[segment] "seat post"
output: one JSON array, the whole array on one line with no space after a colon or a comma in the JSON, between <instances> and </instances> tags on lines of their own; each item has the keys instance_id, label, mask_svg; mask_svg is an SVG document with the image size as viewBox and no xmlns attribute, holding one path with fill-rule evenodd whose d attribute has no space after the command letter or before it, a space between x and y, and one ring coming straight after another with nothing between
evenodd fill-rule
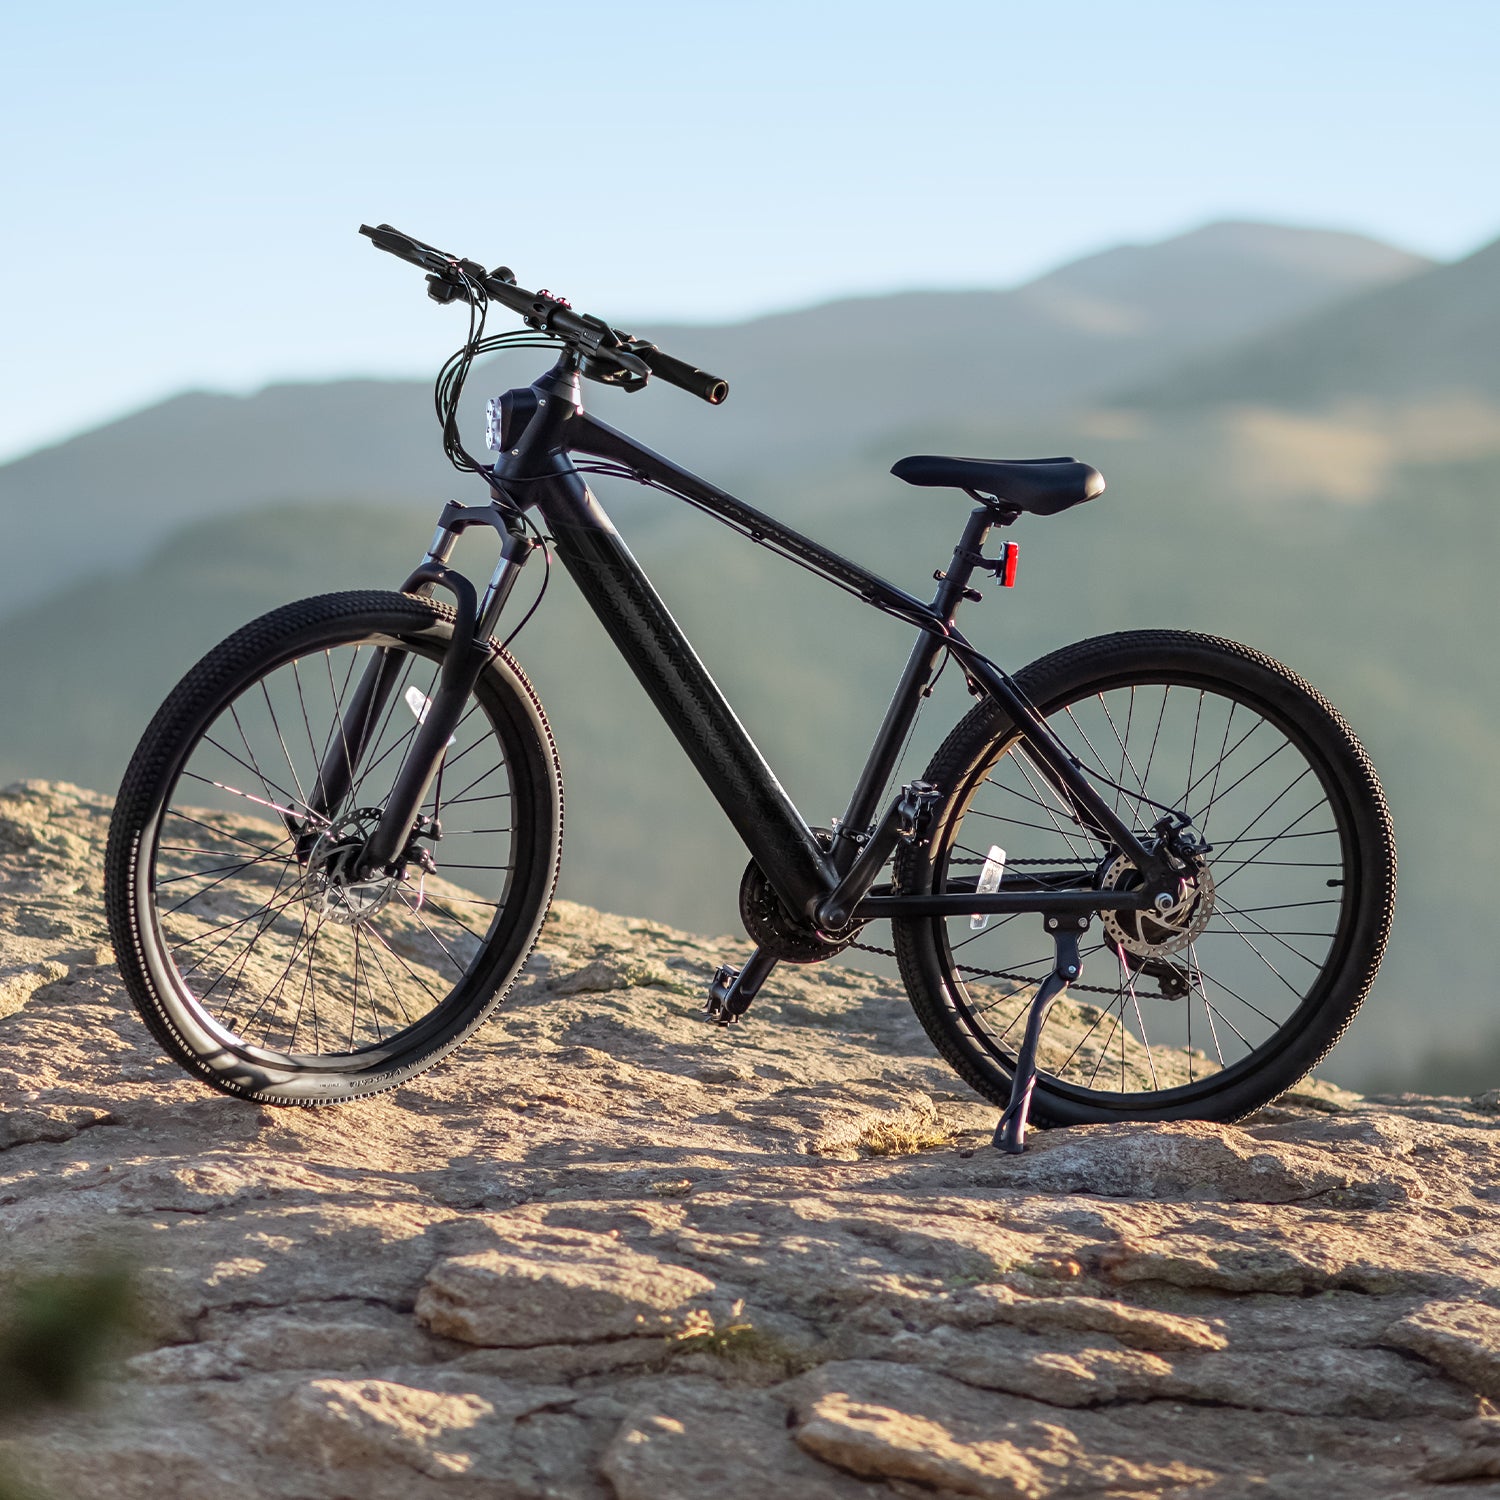
<instances>
[{"instance_id":1,"label":"seat post","mask_svg":"<svg viewBox=\"0 0 1500 1500\"><path fill-rule=\"evenodd\" d=\"M994 512L988 505L980 504L970 514L947 569L934 574L939 586L931 605L947 623L952 624L959 605L966 597L975 597L968 586L985 543L996 520Z\"/></svg>"}]
</instances>

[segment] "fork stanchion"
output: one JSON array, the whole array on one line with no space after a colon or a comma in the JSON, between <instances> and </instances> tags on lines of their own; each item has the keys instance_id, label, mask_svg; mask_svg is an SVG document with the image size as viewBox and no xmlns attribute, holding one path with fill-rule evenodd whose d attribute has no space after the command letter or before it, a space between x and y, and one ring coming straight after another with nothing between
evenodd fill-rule
<instances>
[{"instance_id":1,"label":"fork stanchion","mask_svg":"<svg viewBox=\"0 0 1500 1500\"><path fill-rule=\"evenodd\" d=\"M1017 1057L1010 1099L997 1125L992 1145L1014 1155L1024 1151L1029 1111L1037 1077L1037 1052L1043 1027L1052 1005L1082 973L1079 939L1090 923L1088 912L1062 912L1047 916L1045 924L1054 941L1055 953L1054 969L1042 982L1031 1004L1024 1035Z\"/></svg>"}]
</instances>

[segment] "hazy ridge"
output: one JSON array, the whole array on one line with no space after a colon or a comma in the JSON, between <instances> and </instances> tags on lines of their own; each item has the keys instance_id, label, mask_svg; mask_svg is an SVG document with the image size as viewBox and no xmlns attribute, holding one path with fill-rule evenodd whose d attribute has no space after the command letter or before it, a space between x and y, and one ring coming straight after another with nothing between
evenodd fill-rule
<instances>
[{"instance_id":1,"label":"hazy ridge","mask_svg":"<svg viewBox=\"0 0 1500 1500\"><path fill-rule=\"evenodd\" d=\"M1492 775L1500 744L1490 567L1499 540L1491 474L1500 433L1482 349L1500 347L1500 253L1435 268L1358 238L1256 226L1218 226L1164 245L1105 252L1014 292L857 300L727 328L660 331L663 344L731 376L731 403L714 412L669 389L601 401L611 419L917 589L946 557L964 511L963 497L904 489L883 472L901 452L1081 451L1111 480L1103 500L1056 520L1022 523L1022 589L986 603L966 626L1008 666L1077 637L1132 625L1189 625L1252 641L1304 672L1345 710L1370 745L1394 799L1403 876L1395 945L1368 1015L1332 1060L1338 1078L1407 1077L1429 1049L1452 1054L1427 1083L1477 1087L1491 1065L1474 1041L1490 1027L1491 964L1467 937L1489 917L1476 880L1500 806ZM0 736L0 769L111 786L158 699L201 650L246 618L296 595L356 584L397 583L425 540L433 508L460 488L438 453L427 389L410 382L274 387L251 398L187 396L0 470L0 525L20 540L19 515L50 544L9 553L37 602L11 612L0 689L11 712ZM606 501L795 797L817 819L837 812L905 651L905 635L664 497L605 489ZM730 928L742 850L557 569L550 600L517 647L557 724L570 796L564 890L577 898L709 930ZM1056 386L994 358L998 338L967 339L984 304L995 326L1076 351ZM933 703L908 771L968 703L949 683ZM1428 344L1399 380L1369 373L1375 349L1389 362L1417 324ZM518 362L474 381L474 400L533 371ZM1437 982L1444 994L1438 1035L1421 997ZM1302 384L1310 351L1328 354L1320 385ZM490 566L477 542L470 571Z\"/></svg>"}]
</instances>

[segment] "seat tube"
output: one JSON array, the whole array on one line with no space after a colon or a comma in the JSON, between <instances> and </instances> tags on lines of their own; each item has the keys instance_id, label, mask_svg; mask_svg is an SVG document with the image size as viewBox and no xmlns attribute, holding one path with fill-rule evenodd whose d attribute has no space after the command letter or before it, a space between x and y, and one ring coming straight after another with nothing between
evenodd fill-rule
<instances>
[{"instance_id":1,"label":"seat tube","mask_svg":"<svg viewBox=\"0 0 1500 1500\"><path fill-rule=\"evenodd\" d=\"M878 803L899 758L907 734L915 720L921 700L944 649L940 639L924 632L916 641L891 700L869 756L844 813L839 819L831 852L832 864L840 874L848 872L865 840L865 834L878 815Z\"/></svg>"},{"instance_id":2,"label":"seat tube","mask_svg":"<svg viewBox=\"0 0 1500 1500\"><path fill-rule=\"evenodd\" d=\"M916 642L889 705L866 764L838 826L832 852L833 865L842 875L854 863L867 831L880 813L879 801L896 765L945 648L941 636L925 631ZM947 626L952 626L976 562L995 519L988 507L980 505L970 515L947 570L936 575L939 586L932 605Z\"/></svg>"}]
</instances>

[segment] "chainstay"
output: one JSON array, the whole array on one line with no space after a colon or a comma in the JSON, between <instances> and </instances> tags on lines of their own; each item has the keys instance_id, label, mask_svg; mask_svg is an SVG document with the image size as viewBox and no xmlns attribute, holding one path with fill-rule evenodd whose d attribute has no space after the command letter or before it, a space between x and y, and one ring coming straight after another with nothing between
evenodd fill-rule
<instances>
[{"instance_id":1,"label":"chainstay","mask_svg":"<svg viewBox=\"0 0 1500 1500\"><path fill-rule=\"evenodd\" d=\"M1037 983L1035 976L1005 971L988 970L969 965L955 964L955 969L969 978L990 978L1015 980L1030 984ZM1035 858L1007 860L1007 865L1016 865L1065 867L1077 862L1063 860ZM1074 982L1068 986L1069 990L1118 996L1121 992L1121 986L1109 987ZM897 957L896 950L854 940L848 947L882 956ZM985 861L976 858L950 861L952 863L981 864ZM1163 996L1142 996L1142 998L1167 998Z\"/></svg>"}]
</instances>

